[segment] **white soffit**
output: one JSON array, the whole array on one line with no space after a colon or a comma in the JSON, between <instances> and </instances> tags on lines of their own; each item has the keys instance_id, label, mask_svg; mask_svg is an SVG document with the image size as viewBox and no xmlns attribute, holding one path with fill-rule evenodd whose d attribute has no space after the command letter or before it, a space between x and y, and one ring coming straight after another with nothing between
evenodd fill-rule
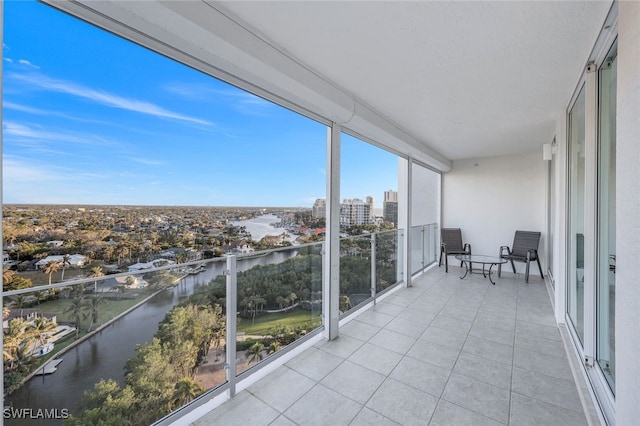
<instances>
[{"instance_id":1,"label":"white soffit","mask_svg":"<svg viewBox=\"0 0 640 426\"><path fill-rule=\"evenodd\" d=\"M427 1L228 1L221 4L236 18L281 50L353 94L364 103L449 159L455 159L535 152L553 139L556 115L566 107L611 5L611 1L501 1L497 2Z\"/></svg>"},{"instance_id":2,"label":"white soffit","mask_svg":"<svg viewBox=\"0 0 640 426\"><path fill-rule=\"evenodd\" d=\"M226 77L233 83L254 88L274 98L280 98L378 141L402 154L411 156L446 172L453 159L535 152L552 139L558 112L566 106L612 2L544 2L274 1L243 1L217 2L205 0L163 1L72 1L44 0L64 10L202 70Z\"/></svg>"}]
</instances>

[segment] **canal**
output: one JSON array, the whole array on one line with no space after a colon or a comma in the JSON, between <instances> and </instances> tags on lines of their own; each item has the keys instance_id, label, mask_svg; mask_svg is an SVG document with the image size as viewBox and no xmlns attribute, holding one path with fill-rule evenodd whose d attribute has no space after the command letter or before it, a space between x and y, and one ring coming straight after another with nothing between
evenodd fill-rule
<instances>
[{"instance_id":1,"label":"canal","mask_svg":"<svg viewBox=\"0 0 640 426\"><path fill-rule=\"evenodd\" d=\"M183 299L191 295L198 287L207 285L212 279L221 274L226 266L225 261L211 263L199 274L186 276L174 287L159 293L137 308L61 356L63 360L54 374L34 377L19 389L7 397L4 402L5 407L40 409L68 409L71 413L75 413L75 406L86 390L90 389L101 379L113 379L123 384L124 367L128 359L134 356L136 345L149 342L157 331L159 323L171 309ZM255 266L282 262L296 253L296 250L287 250L253 258L239 259L238 271L247 270ZM39 419L23 420L5 419L6 425L62 425L62 420Z\"/></svg>"}]
</instances>

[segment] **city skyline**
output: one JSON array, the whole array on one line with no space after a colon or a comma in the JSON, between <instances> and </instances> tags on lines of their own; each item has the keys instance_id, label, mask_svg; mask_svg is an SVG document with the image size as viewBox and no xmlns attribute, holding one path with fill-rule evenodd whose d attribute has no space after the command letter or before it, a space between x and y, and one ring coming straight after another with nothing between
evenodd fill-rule
<instances>
[{"instance_id":1,"label":"city skyline","mask_svg":"<svg viewBox=\"0 0 640 426\"><path fill-rule=\"evenodd\" d=\"M41 4L30 2L4 2L3 83L3 203L15 204L162 205L211 206L311 207L315 199L326 197L326 126L239 89ZM341 198L363 198L370 195L381 204L384 191L397 188L397 156L347 135L342 140Z\"/></svg>"}]
</instances>

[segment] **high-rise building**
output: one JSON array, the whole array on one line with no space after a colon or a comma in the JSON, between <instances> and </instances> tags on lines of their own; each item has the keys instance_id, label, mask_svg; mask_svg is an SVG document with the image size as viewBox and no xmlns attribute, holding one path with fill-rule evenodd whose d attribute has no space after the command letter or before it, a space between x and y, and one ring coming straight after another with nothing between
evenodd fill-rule
<instances>
[{"instance_id":1,"label":"high-rise building","mask_svg":"<svg viewBox=\"0 0 640 426\"><path fill-rule=\"evenodd\" d=\"M326 200L324 199L316 199L316 200L313 205L312 210L312 217L315 218L325 218L326 216Z\"/></svg>"},{"instance_id":2,"label":"high-rise building","mask_svg":"<svg viewBox=\"0 0 640 426\"><path fill-rule=\"evenodd\" d=\"M340 215L340 220L341 226L350 226L367 224L371 224L371 206L359 199L344 199L341 204Z\"/></svg>"},{"instance_id":3,"label":"high-rise building","mask_svg":"<svg viewBox=\"0 0 640 426\"><path fill-rule=\"evenodd\" d=\"M370 219L372 222L375 215L374 208L375 210L375 201L373 197L371 196L367 196L366 199L366 204L369 205L370 209Z\"/></svg>"},{"instance_id":4,"label":"high-rise building","mask_svg":"<svg viewBox=\"0 0 640 426\"><path fill-rule=\"evenodd\" d=\"M385 221L390 222L397 224L398 220L398 195L397 191L390 190L384 192L383 211L383 216Z\"/></svg>"}]
</instances>

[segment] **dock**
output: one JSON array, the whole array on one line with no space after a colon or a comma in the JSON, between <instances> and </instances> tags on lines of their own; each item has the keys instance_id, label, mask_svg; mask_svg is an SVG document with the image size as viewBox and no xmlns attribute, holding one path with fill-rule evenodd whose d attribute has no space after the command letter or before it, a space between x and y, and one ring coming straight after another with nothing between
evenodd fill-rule
<instances>
[{"instance_id":1,"label":"dock","mask_svg":"<svg viewBox=\"0 0 640 426\"><path fill-rule=\"evenodd\" d=\"M57 366L64 360L62 359L54 359L42 367L38 368L34 375L38 376L52 374L56 371L57 371Z\"/></svg>"}]
</instances>

